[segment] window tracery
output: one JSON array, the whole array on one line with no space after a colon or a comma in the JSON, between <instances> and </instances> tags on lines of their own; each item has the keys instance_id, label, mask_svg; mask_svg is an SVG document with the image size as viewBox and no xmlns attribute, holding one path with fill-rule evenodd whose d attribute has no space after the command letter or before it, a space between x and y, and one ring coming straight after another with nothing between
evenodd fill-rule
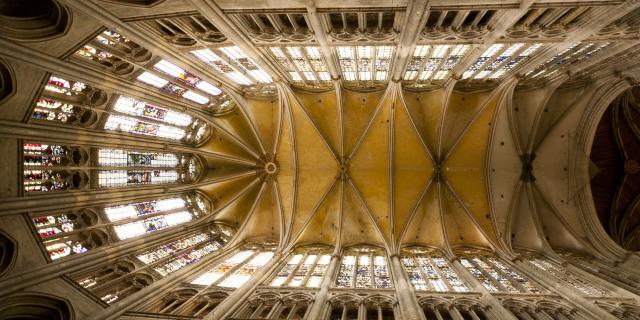
<instances>
[{"instance_id":1,"label":"window tracery","mask_svg":"<svg viewBox=\"0 0 640 320\"><path fill-rule=\"evenodd\" d=\"M274 278L270 281L269 286L274 287L301 287L318 288L324 277L329 264L331 260L331 256L328 252L324 252L320 250L308 250L310 251L291 254L287 262L279 271Z\"/></svg>"},{"instance_id":2,"label":"window tracery","mask_svg":"<svg viewBox=\"0 0 640 320\"><path fill-rule=\"evenodd\" d=\"M270 53L275 59L283 70L289 75L291 81L295 83L305 83L316 86L327 85L326 82L332 80L318 46L290 46L284 47L274 46L269 48Z\"/></svg>"},{"instance_id":3,"label":"window tracery","mask_svg":"<svg viewBox=\"0 0 640 320\"><path fill-rule=\"evenodd\" d=\"M145 287L158 280L202 259L202 258L215 252L225 245L234 231L225 225L216 224L209 228L183 235L180 239L167 241L163 244L151 248L144 251L139 250L135 253L122 258L115 263L76 273L71 277L80 285L107 303L111 304Z\"/></svg>"},{"instance_id":4,"label":"window tracery","mask_svg":"<svg viewBox=\"0 0 640 320\"><path fill-rule=\"evenodd\" d=\"M275 252L271 249L252 248L248 248L237 252L220 263L197 277L190 282L191 284L209 286L213 286L232 289L238 288L248 281L257 270L266 265L272 258Z\"/></svg>"},{"instance_id":5,"label":"window tracery","mask_svg":"<svg viewBox=\"0 0 640 320\"><path fill-rule=\"evenodd\" d=\"M267 84L272 83L272 79L265 71L260 68L237 46L228 46L212 49L202 49L191 51L192 54L218 72L222 73L230 79L240 85L251 85L257 83Z\"/></svg>"},{"instance_id":6,"label":"window tracery","mask_svg":"<svg viewBox=\"0 0 640 320\"><path fill-rule=\"evenodd\" d=\"M450 72L465 55L469 49L471 45L462 44L460 45L437 45L433 46L427 45L417 45L404 75L404 81L414 81L418 83L445 80L449 77Z\"/></svg>"},{"instance_id":7,"label":"window tracery","mask_svg":"<svg viewBox=\"0 0 640 320\"><path fill-rule=\"evenodd\" d=\"M203 121L187 114L151 104L151 103L125 96L120 96L115 103L111 112L104 111L104 105L107 100L107 94L103 91L80 82L67 80L57 76L50 76L44 86L43 93L36 102L31 118L35 120L79 126L92 129L101 116L107 117L103 128L106 130L122 132L172 140L193 144L200 143L206 136L209 129L207 124Z\"/></svg>"},{"instance_id":8,"label":"window tracery","mask_svg":"<svg viewBox=\"0 0 640 320\"><path fill-rule=\"evenodd\" d=\"M390 63L394 53L394 46L340 46L336 48L338 60L343 76L343 80L348 81L352 81L363 84L386 81L387 80L390 67Z\"/></svg>"},{"instance_id":9,"label":"window tracery","mask_svg":"<svg viewBox=\"0 0 640 320\"><path fill-rule=\"evenodd\" d=\"M613 42L581 42L573 44L568 48L560 52L553 58L548 60L539 66L525 74L528 78L533 79L549 78L558 73L568 66L597 55L602 50L610 46Z\"/></svg>"},{"instance_id":10,"label":"window tracery","mask_svg":"<svg viewBox=\"0 0 640 320\"><path fill-rule=\"evenodd\" d=\"M89 250L132 237L153 232L200 218L209 213L209 206L203 203L203 207L197 205L196 201L207 203L199 194L186 194L179 197L160 199L107 207L102 210L88 208L64 212L36 213L30 215L31 222L50 259L55 260L71 255L83 253ZM162 255L157 253L141 259L152 260L152 256ZM184 246L186 242L178 242L175 246Z\"/></svg>"},{"instance_id":11,"label":"window tracery","mask_svg":"<svg viewBox=\"0 0 640 320\"><path fill-rule=\"evenodd\" d=\"M183 98L190 103L194 103L199 107L213 113L218 113L220 109L228 109L234 106L232 99L217 86L202 79L191 72L183 69L171 62L161 58L152 59L150 52L123 36L111 30L106 30L96 37L75 53L77 61L93 65L122 77L129 79L131 74L137 80L156 89L161 93L172 97ZM145 63L150 60L154 63Z\"/></svg>"},{"instance_id":12,"label":"window tracery","mask_svg":"<svg viewBox=\"0 0 640 320\"><path fill-rule=\"evenodd\" d=\"M523 43L508 44L502 43L495 43L487 49L481 55L462 75L462 79L471 79L475 80L488 79L498 79L502 77L541 48L543 45L540 43L527 44Z\"/></svg>"},{"instance_id":13,"label":"window tracery","mask_svg":"<svg viewBox=\"0 0 640 320\"><path fill-rule=\"evenodd\" d=\"M462 292L468 292L469 288L461 279L457 273L453 270L445 258L438 254L428 252L423 250L414 249L407 251L401 260L407 272L410 281L416 290L421 291L430 291L445 292L449 291Z\"/></svg>"},{"instance_id":14,"label":"window tracery","mask_svg":"<svg viewBox=\"0 0 640 320\"><path fill-rule=\"evenodd\" d=\"M151 184L185 183L197 180L200 174L202 166L195 155L153 152L121 149L101 149L34 142L24 142L23 147L23 172L22 181L24 193L46 192L92 188L124 187Z\"/></svg>"},{"instance_id":15,"label":"window tracery","mask_svg":"<svg viewBox=\"0 0 640 320\"><path fill-rule=\"evenodd\" d=\"M542 293L538 285L533 283L524 276L495 257L478 254L474 256L466 255L460 259L461 264L477 279L479 280L486 289L492 292L527 293L538 294Z\"/></svg>"},{"instance_id":16,"label":"window tracery","mask_svg":"<svg viewBox=\"0 0 640 320\"><path fill-rule=\"evenodd\" d=\"M536 267L541 270L549 273L573 287L582 294L586 296L602 297L610 295L608 291L602 288L598 288L579 276L570 273L563 267L545 258L535 258L535 259L528 260Z\"/></svg>"},{"instance_id":17,"label":"window tracery","mask_svg":"<svg viewBox=\"0 0 640 320\"><path fill-rule=\"evenodd\" d=\"M364 248L355 248L347 251L343 256L336 282L336 287L341 288L391 288L392 284L386 256L381 252L374 249Z\"/></svg>"}]
</instances>

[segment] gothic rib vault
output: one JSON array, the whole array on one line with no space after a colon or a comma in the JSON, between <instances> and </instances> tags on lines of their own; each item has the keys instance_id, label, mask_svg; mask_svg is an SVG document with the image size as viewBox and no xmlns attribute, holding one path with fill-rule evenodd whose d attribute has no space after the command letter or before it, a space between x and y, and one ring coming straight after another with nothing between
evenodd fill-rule
<instances>
[{"instance_id":1,"label":"gothic rib vault","mask_svg":"<svg viewBox=\"0 0 640 320\"><path fill-rule=\"evenodd\" d=\"M298 1L194 0L43 0L0 3L0 175L4 177L0 200L0 318L16 319L27 314L45 319L349 319L537 319L640 319L640 295L637 247L640 242L636 153L627 151L638 141L640 0L587 1L523 0ZM615 151L624 153L625 170L611 160ZM413 263L423 266L426 260L432 271L410 271ZM305 270L299 285L291 286L298 270ZM611 121L612 134L603 132L602 121ZM310 281L318 265L324 266L314 283ZM620 149L602 147L615 141Z\"/></svg>"}]
</instances>

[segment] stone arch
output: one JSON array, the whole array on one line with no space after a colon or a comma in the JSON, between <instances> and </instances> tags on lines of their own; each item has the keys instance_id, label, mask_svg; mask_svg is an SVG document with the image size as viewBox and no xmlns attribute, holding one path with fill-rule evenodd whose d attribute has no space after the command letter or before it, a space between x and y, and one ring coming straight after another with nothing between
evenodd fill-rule
<instances>
[{"instance_id":1,"label":"stone arch","mask_svg":"<svg viewBox=\"0 0 640 320\"><path fill-rule=\"evenodd\" d=\"M0 104L2 104L6 99L14 94L16 86L15 82L15 78L13 72L10 68L4 61L0 60Z\"/></svg>"},{"instance_id":2,"label":"stone arch","mask_svg":"<svg viewBox=\"0 0 640 320\"><path fill-rule=\"evenodd\" d=\"M15 261L15 258L17 254L17 245L16 241L9 236L4 233L5 232L0 231L0 276L4 275L11 267Z\"/></svg>"},{"instance_id":3,"label":"stone arch","mask_svg":"<svg viewBox=\"0 0 640 320\"><path fill-rule=\"evenodd\" d=\"M0 32L8 38L24 41L39 41L52 39L66 34L69 28L72 19L70 11L64 6L53 0L25 0L21 1L4 1L0 8Z\"/></svg>"},{"instance_id":4,"label":"stone arch","mask_svg":"<svg viewBox=\"0 0 640 320\"><path fill-rule=\"evenodd\" d=\"M0 304L0 312L2 319L9 320L29 319L34 320L70 320L74 319L72 307L68 302L60 298L54 296L39 294L23 294L10 297Z\"/></svg>"}]
</instances>

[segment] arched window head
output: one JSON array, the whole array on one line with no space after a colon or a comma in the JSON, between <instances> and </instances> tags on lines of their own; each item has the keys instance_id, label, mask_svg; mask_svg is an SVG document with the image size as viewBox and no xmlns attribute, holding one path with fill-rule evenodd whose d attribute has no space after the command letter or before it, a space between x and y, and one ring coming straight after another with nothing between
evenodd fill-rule
<instances>
[{"instance_id":1,"label":"arched window head","mask_svg":"<svg viewBox=\"0 0 640 320\"><path fill-rule=\"evenodd\" d=\"M25 193L86 189L125 187L131 187L155 184L183 184L195 182L199 179L203 166L198 156L191 154L156 152L138 150L82 147L38 142L28 142L23 144L23 161L24 166L23 179ZM205 203L200 199L201 204Z\"/></svg>"},{"instance_id":2,"label":"arched window head","mask_svg":"<svg viewBox=\"0 0 640 320\"><path fill-rule=\"evenodd\" d=\"M35 213L30 214L32 223L38 238L41 242L50 259L55 260L72 255L78 254L119 241L160 231L205 217L211 211L204 211L198 205L196 199L203 203L209 202L202 194L188 193L182 195L138 202L115 205L103 208L87 208L63 212ZM141 260L150 263L154 261L152 256L162 256L162 252L178 252L172 246L182 249L202 243L212 243L202 248L198 247L191 257L185 260L179 267L189 264L225 245L235 232L233 228L225 225L215 224L210 226L208 231L202 231L200 236L194 235L175 241L174 245L166 244L168 248L158 249L160 253L149 253L149 257Z\"/></svg>"},{"instance_id":3,"label":"arched window head","mask_svg":"<svg viewBox=\"0 0 640 320\"><path fill-rule=\"evenodd\" d=\"M89 158L87 150L79 147L70 146L55 144L30 142L28 143L23 143L23 186L25 193L70 190L74 190L83 188L87 186L89 181L88 171L76 169L68 169L64 167L76 167L86 165Z\"/></svg>"},{"instance_id":4,"label":"arched window head","mask_svg":"<svg viewBox=\"0 0 640 320\"><path fill-rule=\"evenodd\" d=\"M14 240L7 235L0 231L0 277L6 273L13 264L17 251L16 244Z\"/></svg>"},{"instance_id":5,"label":"arched window head","mask_svg":"<svg viewBox=\"0 0 640 320\"><path fill-rule=\"evenodd\" d=\"M71 14L69 10L56 1L50 0L25 0L23 1L5 1L0 7L0 32L6 37L17 40L26 41L40 41L52 39L66 34L71 22Z\"/></svg>"},{"instance_id":6,"label":"arched window head","mask_svg":"<svg viewBox=\"0 0 640 320\"><path fill-rule=\"evenodd\" d=\"M250 279L257 270L265 266L273 258L274 250L273 246L256 245L252 245L238 251L229 256L221 263L194 278L191 283L195 285L210 286L214 286L223 288L234 289L240 287Z\"/></svg>"},{"instance_id":7,"label":"arched window head","mask_svg":"<svg viewBox=\"0 0 640 320\"><path fill-rule=\"evenodd\" d=\"M469 287L455 271L441 253L424 248L412 247L404 250L402 260L404 266L410 281L417 291L455 292L469 292Z\"/></svg>"},{"instance_id":8,"label":"arched window head","mask_svg":"<svg viewBox=\"0 0 640 320\"><path fill-rule=\"evenodd\" d=\"M339 273L336 282L336 286L342 288L392 288L391 276L389 270L386 253L380 249L369 247L358 247L346 250L343 254Z\"/></svg>"},{"instance_id":9,"label":"arched window head","mask_svg":"<svg viewBox=\"0 0 640 320\"><path fill-rule=\"evenodd\" d=\"M475 277L479 280L486 289L492 292L526 293L537 294L542 293L539 285L531 281L524 275L517 271L511 266L497 257L485 252L470 250L461 252L460 259L461 264Z\"/></svg>"},{"instance_id":10,"label":"arched window head","mask_svg":"<svg viewBox=\"0 0 640 320\"><path fill-rule=\"evenodd\" d=\"M274 287L298 287L319 288L331 260L332 248L304 247L298 249L290 255L286 263L275 276L275 277L268 282L268 285Z\"/></svg>"},{"instance_id":11,"label":"arched window head","mask_svg":"<svg viewBox=\"0 0 640 320\"><path fill-rule=\"evenodd\" d=\"M15 89L14 77L12 76L12 72L10 68L3 62L5 61L0 60L0 105L7 98L13 94Z\"/></svg>"},{"instance_id":12,"label":"arched window head","mask_svg":"<svg viewBox=\"0 0 640 320\"><path fill-rule=\"evenodd\" d=\"M57 297L46 295L19 294L5 298L0 304L0 314L4 320L22 320L26 319L35 320L74 320L73 311L69 303Z\"/></svg>"},{"instance_id":13,"label":"arched window head","mask_svg":"<svg viewBox=\"0 0 640 320\"><path fill-rule=\"evenodd\" d=\"M107 105L109 94L102 89L59 76L53 75L47 79L41 96L36 101L31 118L34 121L52 124L69 125L83 128L98 129L154 138L175 142L195 145L203 143L209 136L211 132L207 123L200 118L169 108L156 105L149 102L125 96L119 96L112 107ZM97 123L104 123L104 127L97 128ZM110 108L114 109L106 112Z\"/></svg>"},{"instance_id":14,"label":"arched window head","mask_svg":"<svg viewBox=\"0 0 640 320\"><path fill-rule=\"evenodd\" d=\"M168 60L158 57L152 58L149 51L116 32L111 30L107 30L91 40L75 53L74 58L78 62L91 65L121 77L134 77L140 84L145 85L161 94L180 100L185 103L202 109L216 115L229 111L235 104L233 98L221 90L218 84L209 82ZM136 64L130 63L131 59L140 63Z\"/></svg>"},{"instance_id":15,"label":"arched window head","mask_svg":"<svg viewBox=\"0 0 640 320\"><path fill-rule=\"evenodd\" d=\"M578 275L568 271L565 267L549 259L541 257L535 257L529 260L530 263L543 272L548 273L563 281L571 286L584 296L605 297L610 295L608 290L596 286L590 282Z\"/></svg>"}]
</instances>

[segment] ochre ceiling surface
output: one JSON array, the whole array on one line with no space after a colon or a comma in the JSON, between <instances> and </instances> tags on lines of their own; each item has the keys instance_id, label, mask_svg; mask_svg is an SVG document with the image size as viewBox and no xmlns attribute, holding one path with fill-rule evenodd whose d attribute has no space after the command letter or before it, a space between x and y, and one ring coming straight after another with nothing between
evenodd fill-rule
<instances>
[{"instance_id":1,"label":"ochre ceiling surface","mask_svg":"<svg viewBox=\"0 0 640 320\"><path fill-rule=\"evenodd\" d=\"M295 91L286 86L278 87L284 100L247 98L240 103L237 111L221 122L223 130L214 131L214 142L204 146L226 154L239 161L209 163L221 182L201 188L215 199L216 220L234 224L239 228L237 241L259 239L276 242L285 247L307 244L324 244L341 248L361 244L378 245L396 253L404 245L424 245L448 251L457 246L469 246L488 249L495 248L499 241L487 194L487 151L502 93L514 83L506 83L497 89L479 92L447 92L451 87L420 93L403 90L399 84L391 84L383 91L361 92L347 90L319 92ZM237 137L242 148L232 147L218 148L215 144L225 145L226 130ZM239 162L256 163L253 167Z\"/></svg>"}]
</instances>

